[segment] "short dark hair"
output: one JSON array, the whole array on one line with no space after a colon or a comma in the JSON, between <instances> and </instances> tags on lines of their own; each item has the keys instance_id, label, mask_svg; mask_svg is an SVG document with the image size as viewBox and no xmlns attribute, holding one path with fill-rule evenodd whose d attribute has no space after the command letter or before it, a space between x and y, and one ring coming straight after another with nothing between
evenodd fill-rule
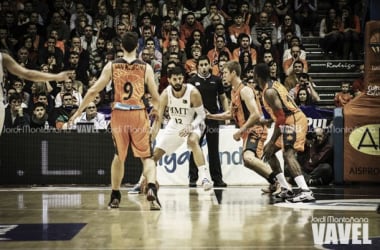
<instances>
[{"instance_id":1,"label":"short dark hair","mask_svg":"<svg viewBox=\"0 0 380 250\"><path fill-rule=\"evenodd\" d=\"M135 49L136 49L138 42L138 33L129 31L125 33L122 39L122 46L127 52L131 52Z\"/></svg>"},{"instance_id":2,"label":"short dark hair","mask_svg":"<svg viewBox=\"0 0 380 250\"><path fill-rule=\"evenodd\" d=\"M38 107L43 107L46 111L46 105L44 103L40 102L37 102L34 104L33 111Z\"/></svg>"},{"instance_id":3,"label":"short dark hair","mask_svg":"<svg viewBox=\"0 0 380 250\"><path fill-rule=\"evenodd\" d=\"M184 72L184 71L183 67L179 66L175 66L173 69L169 69L168 72L167 77L170 78L171 78L172 75L185 75Z\"/></svg>"},{"instance_id":4,"label":"short dark hair","mask_svg":"<svg viewBox=\"0 0 380 250\"><path fill-rule=\"evenodd\" d=\"M22 97L21 94L17 93L13 93L15 94L11 94L9 98L9 102L10 104L13 100L17 100L22 101Z\"/></svg>"}]
</instances>

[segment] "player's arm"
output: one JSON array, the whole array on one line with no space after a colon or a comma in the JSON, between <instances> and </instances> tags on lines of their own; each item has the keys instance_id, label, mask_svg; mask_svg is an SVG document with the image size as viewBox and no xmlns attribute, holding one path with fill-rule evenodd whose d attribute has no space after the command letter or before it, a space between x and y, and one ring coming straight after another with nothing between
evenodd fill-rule
<instances>
[{"instance_id":1,"label":"player's arm","mask_svg":"<svg viewBox=\"0 0 380 250\"><path fill-rule=\"evenodd\" d=\"M254 125L259 123L260 119L260 114L257 105L255 101L256 99L254 93L252 89L248 87L243 87L240 92L241 100L245 103L248 110L250 114L246 122L240 128L240 132L244 132L245 131Z\"/></svg>"},{"instance_id":2,"label":"player's arm","mask_svg":"<svg viewBox=\"0 0 380 250\"><path fill-rule=\"evenodd\" d=\"M151 139L153 141L154 141L160 129L162 124L165 111L166 108L168 103L168 98L167 89L165 89L161 94L159 97L159 108L157 114L157 116L152 126Z\"/></svg>"},{"instance_id":3,"label":"player's arm","mask_svg":"<svg viewBox=\"0 0 380 250\"><path fill-rule=\"evenodd\" d=\"M190 100L191 98L191 105L194 109L196 114L196 116L192 123L191 124L193 129L195 128L203 122L206 117L205 109L204 108L201 95L198 89L194 88L191 93Z\"/></svg>"},{"instance_id":4,"label":"player's arm","mask_svg":"<svg viewBox=\"0 0 380 250\"><path fill-rule=\"evenodd\" d=\"M271 140L274 143L281 134L280 126L285 125L286 118L283 109L281 101L278 94L276 90L270 88L265 91L264 96L265 100L269 106L273 111L275 117L273 117L275 121L274 131Z\"/></svg>"},{"instance_id":5,"label":"player's arm","mask_svg":"<svg viewBox=\"0 0 380 250\"><path fill-rule=\"evenodd\" d=\"M148 90L151 95L152 99L151 101L153 106L153 109L151 113L153 112L155 116L155 111L156 113L158 109L159 111L160 97L158 91L158 89L154 79L154 74L153 70L151 66L147 64L145 78L145 82L147 86Z\"/></svg>"},{"instance_id":6,"label":"player's arm","mask_svg":"<svg viewBox=\"0 0 380 250\"><path fill-rule=\"evenodd\" d=\"M73 71L64 71L57 74L50 73L46 73L35 70L31 70L23 67L19 64L9 55L5 53L2 53L3 61L3 65L9 72L18 77L32 81L62 81L67 80L69 79L72 72Z\"/></svg>"},{"instance_id":7,"label":"player's arm","mask_svg":"<svg viewBox=\"0 0 380 250\"><path fill-rule=\"evenodd\" d=\"M105 88L108 83L110 82L111 78L111 71L112 73L111 67L112 63L110 62L105 65L105 66L102 71L101 75L91 88L89 89L88 90L79 107L72 117L70 118L69 123L70 125L75 119L75 118L79 116L89 104L90 102L94 100L96 95Z\"/></svg>"}]
</instances>

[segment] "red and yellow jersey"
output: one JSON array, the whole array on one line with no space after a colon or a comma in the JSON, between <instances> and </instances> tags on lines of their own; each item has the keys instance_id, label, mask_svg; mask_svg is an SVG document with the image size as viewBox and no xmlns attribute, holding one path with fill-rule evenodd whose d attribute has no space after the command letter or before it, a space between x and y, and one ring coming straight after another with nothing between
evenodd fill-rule
<instances>
[{"instance_id":1,"label":"red and yellow jersey","mask_svg":"<svg viewBox=\"0 0 380 250\"><path fill-rule=\"evenodd\" d=\"M114 93L114 102L117 102L128 105L136 105L144 107L143 97L145 92L145 81L146 63L138 59L135 60L130 63L121 58L119 58L112 62L112 76L113 82L112 82Z\"/></svg>"},{"instance_id":2,"label":"red and yellow jersey","mask_svg":"<svg viewBox=\"0 0 380 250\"><path fill-rule=\"evenodd\" d=\"M289 95L288 91L285 87L284 85L277 81L270 81L263 90L263 99L262 97L264 107L274 121L276 121L276 118L273 111L265 100L264 96L267 89L271 88L275 89L279 96L282 104L282 108L285 114L285 117L298 112L299 111L300 111L298 107L291 96Z\"/></svg>"}]
</instances>

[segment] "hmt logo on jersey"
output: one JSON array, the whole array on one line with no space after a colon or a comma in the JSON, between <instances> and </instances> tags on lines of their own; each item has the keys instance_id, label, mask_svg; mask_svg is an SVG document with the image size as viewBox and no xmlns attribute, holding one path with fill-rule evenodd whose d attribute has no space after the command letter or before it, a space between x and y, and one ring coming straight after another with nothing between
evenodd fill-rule
<instances>
[{"instance_id":1,"label":"hmt logo on jersey","mask_svg":"<svg viewBox=\"0 0 380 250\"><path fill-rule=\"evenodd\" d=\"M318 245L329 244L340 244L344 245L353 244L372 244L372 240L369 240L369 235L368 218L342 217L329 216L315 217L313 216L311 220L312 229L314 244Z\"/></svg>"}]
</instances>

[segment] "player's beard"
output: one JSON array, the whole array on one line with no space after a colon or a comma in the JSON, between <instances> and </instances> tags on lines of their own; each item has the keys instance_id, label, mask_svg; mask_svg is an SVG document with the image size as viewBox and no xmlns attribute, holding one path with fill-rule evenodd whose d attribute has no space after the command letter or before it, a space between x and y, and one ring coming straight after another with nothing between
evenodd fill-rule
<instances>
[{"instance_id":1,"label":"player's beard","mask_svg":"<svg viewBox=\"0 0 380 250\"><path fill-rule=\"evenodd\" d=\"M174 84L176 85L172 85L172 87L175 91L179 92L182 88L182 84Z\"/></svg>"}]
</instances>

